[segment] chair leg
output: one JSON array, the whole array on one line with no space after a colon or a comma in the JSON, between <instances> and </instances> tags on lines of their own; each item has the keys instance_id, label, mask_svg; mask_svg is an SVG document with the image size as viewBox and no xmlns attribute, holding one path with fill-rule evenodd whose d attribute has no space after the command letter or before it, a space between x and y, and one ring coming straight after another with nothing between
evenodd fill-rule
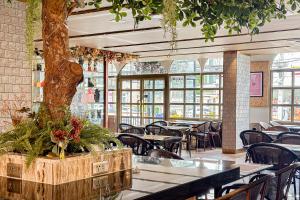
<instances>
[{"instance_id":1,"label":"chair leg","mask_svg":"<svg viewBox=\"0 0 300 200\"><path fill-rule=\"evenodd\" d=\"M216 149L215 139L214 141L214 137L215 136L211 135L211 140L213 144L212 143L214 149L215 147Z\"/></svg>"},{"instance_id":2,"label":"chair leg","mask_svg":"<svg viewBox=\"0 0 300 200\"><path fill-rule=\"evenodd\" d=\"M204 138L203 140L203 144L204 150L205 151L206 146L206 142Z\"/></svg>"}]
</instances>

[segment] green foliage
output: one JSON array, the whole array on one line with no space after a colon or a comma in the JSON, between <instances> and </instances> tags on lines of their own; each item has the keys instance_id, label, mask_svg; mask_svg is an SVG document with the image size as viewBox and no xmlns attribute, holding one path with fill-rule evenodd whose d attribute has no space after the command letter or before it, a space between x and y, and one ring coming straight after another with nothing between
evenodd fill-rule
<instances>
[{"instance_id":1,"label":"green foliage","mask_svg":"<svg viewBox=\"0 0 300 200\"><path fill-rule=\"evenodd\" d=\"M49 116L44 106L41 106L39 113L30 118L22 121L11 130L5 132L0 134L0 154L11 152L25 154L26 156L26 163L27 167L39 156L53 156L52 151L57 144L53 142L51 136L53 130L70 130L70 115L67 113L65 119L60 122L54 122L49 120ZM83 125L80 134L80 141L69 140L66 152L67 155L75 153L92 152L96 150L102 150L111 148L110 143L112 142L120 146L122 146L117 139L110 133L108 129L105 129L86 120L80 120Z\"/></svg>"}]
</instances>

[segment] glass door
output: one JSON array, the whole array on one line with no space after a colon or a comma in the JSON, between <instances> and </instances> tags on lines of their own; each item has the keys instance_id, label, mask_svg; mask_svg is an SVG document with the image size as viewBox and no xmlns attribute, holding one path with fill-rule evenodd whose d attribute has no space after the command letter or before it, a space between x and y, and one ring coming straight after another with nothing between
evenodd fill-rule
<instances>
[{"instance_id":1,"label":"glass door","mask_svg":"<svg viewBox=\"0 0 300 200\"><path fill-rule=\"evenodd\" d=\"M145 125L157 120L163 120L165 117L164 109L165 93L165 79L163 78L158 79L150 78L132 78L130 79L121 79L120 105L120 122L135 125Z\"/></svg>"}]
</instances>

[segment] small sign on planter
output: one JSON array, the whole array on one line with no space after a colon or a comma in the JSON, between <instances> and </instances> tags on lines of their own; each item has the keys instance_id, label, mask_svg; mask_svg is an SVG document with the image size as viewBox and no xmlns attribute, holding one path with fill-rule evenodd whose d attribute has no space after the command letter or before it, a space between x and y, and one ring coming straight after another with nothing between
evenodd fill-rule
<instances>
[{"instance_id":1,"label":"small sign on planter","mask_svg":"<svg viewBox=\"0 0 300 200\"><path fill-rule=\"evenodd\" d=\"M9 177L18 178L22 178L22 165L20 164L11 163L7 163L7 176Z\"/></svg>"}]
</instances>

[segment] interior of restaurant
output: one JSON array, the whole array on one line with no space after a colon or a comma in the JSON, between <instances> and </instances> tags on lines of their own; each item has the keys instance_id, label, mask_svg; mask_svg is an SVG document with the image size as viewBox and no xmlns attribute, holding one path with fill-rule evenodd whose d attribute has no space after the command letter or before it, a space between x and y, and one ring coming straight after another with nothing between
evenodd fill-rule
<instances>
[{"instance_id":1,"label":"interior of restaurant","mask_svg":"<svg viewBox=\"0 0 300 200\"><path fill-rule=\"evenodd\" d=\"M58 76L74 69L66 68L49 71L53 46L45 48L52 36L45 34L46 25L34 38L34 53L29 63L27 52L26 1L0 1L0 199L94 199L186 199L190 200L203 199L300 199L299 163L300 144L300 14L289 9L285 19L273 19L259 28L259 33L252 35L244 26L240 33L229 34L226 28L220 28L211 42L203 35L200 27L184 26L178 23L176 29L176 38L162 27L163 15L153 15L151 19L136 23L129 8L118 21L112 13L111 1L103 1L101 9L90 5L72 10L66 22L67 42L68 60L80 65L82 72L81 80L73 83L74 90L69 90L70 102L64 92L72 77L68 74L62 78ZM51 105L62 102L69 102L68 111L63 111L65 119L51 111ZM58 29L63 34L56 22L49 22L48 28ZM61 82L59 86L51 83L57 80ZM45 106L49 105L49 115L45 111ZM37 188L42 188L48 193L44 193ZM50 43L59 40L55 37ZM49 137L42 134L49 133ZM52 120L47 122L49 116Z\"/></svg>"}]
</instances>

